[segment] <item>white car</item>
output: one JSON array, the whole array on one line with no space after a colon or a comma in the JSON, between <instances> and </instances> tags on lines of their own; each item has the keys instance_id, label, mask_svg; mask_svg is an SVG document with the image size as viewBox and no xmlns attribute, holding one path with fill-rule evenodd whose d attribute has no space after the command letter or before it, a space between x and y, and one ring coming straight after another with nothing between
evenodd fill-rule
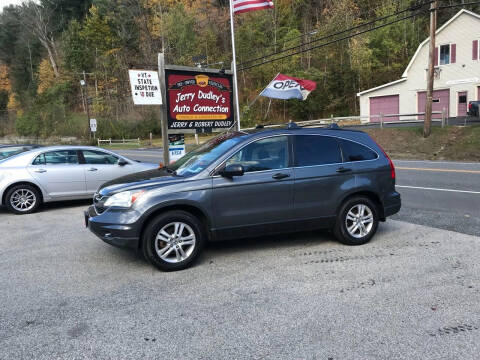
<instances>
[{"instance_id":1,"label":"white car","mask_svg":"<svg viewBox=\"0 0 480 360\"><path fill-rule=\"evenodd\" d=\"M0 162L0 204L5 206L11 211L17 214L27 214L35 211L41 203L46 202L66 200L83 199L92 197L99 187L106 182L125 175L158 168L158 164L145 163L134 161L110 151L95 147L79 146L51 146L31 150L6 159Z\"/></svg>"}]
</instances>

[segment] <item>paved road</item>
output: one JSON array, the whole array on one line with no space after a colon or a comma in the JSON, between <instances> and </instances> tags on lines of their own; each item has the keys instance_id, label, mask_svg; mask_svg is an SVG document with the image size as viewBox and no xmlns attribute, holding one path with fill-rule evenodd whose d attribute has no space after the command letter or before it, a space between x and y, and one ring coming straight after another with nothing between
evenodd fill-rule
<instances>
[{"instance_id":1,"label":"paved road","mask_svg":"<svg viewBox=\"0 0 480 360\"><path fill-rule=\"evenodd\" d=\"M396 160L398 191L402 194L403 204L401 212L393 217L395 219L475 235L480 235L480 163L470 163L427 161L406 161ZM119 152L134 159L152 162L161 162L162 150L126 150Z\"/></svg>"},{"instance_id":2,"label":"paved road","mask_svg":"<svg viewBox=\"0 0 480 360\"><path fill-rule=\"evenodd\" d=\"M480 235L480 163L470 163L427 161L403 161L394 161L397 171L397 189L402 195L403 205L399 214L395 215L393 219L401 220L474 235Z\"/></svg>"},{"instance_id":3,"label":"paved road","mask_svg":"<svg viewBox=\"0 0 480 360\"><path fill-rule=\"evenodd\" d=\"M391 220L382 225L371 243L356 248L337 244L328 233L316 232L210 245L195 268L175 273L159 273L133 253L114 248L97 239L83 227L82 211L87 204L45 205L43 212L17 217L0 210L1 231L0 246L0 359L240 359L424 359L477 359L480 352L480 293L479 271L480 238Z\"/></svg>"}]
</instances>

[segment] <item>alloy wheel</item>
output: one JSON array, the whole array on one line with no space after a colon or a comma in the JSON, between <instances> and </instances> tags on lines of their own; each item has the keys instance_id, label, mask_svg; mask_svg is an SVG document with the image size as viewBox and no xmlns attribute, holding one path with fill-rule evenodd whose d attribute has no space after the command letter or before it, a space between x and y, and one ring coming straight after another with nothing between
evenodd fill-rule
<instances>
[{"instance_id":1,"label":"alloy wheel","mask_svg":"<svg viewBox=\"0 0 480 360\"><path fill-rule=\"evenodd\" d=\"M11 195L10 200L10 206L17 211L21 212L25 212L29 211L35 207L37 201L36 196L31 190L27 189L18 189Z\"/></svg>"},{"instance_id":2,"label":"alloy wheel","mask_svg":"<svg viewBox=\"0 0 480 360\"><path fill-rule=\"evenodd\" d=\"M196 241L196 237L192 228L187 224L183 222L172 222L162 227L158 233L155 240L155 249L159 257L164 261L170 263L178 263L183 261L190 257L194 250Z\"/></svg>"},{"instance_id":3,"label":"alloy wheel","mask_svg":"<svg viewBox=\"0 0 480 360\"><path fill-rule=\"evenodd\" d=\"M349 234L350 235L355 238L362 238L366 236L372 231L373 225L374 220L372 211L368 205L362 204L356 204L348 211L345 220L346 228Z\"/></svg>"}]
</instances>

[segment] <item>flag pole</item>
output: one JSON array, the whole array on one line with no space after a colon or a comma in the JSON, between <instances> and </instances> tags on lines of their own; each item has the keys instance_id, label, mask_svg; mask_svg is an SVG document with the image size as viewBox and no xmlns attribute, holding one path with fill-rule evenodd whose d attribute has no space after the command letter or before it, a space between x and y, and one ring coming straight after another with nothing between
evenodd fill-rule
<instances>
[{"instance_id":1,"label":"flag pole","mask_svg":"<svg viewBox=\"0 0 480 360\"><path fill-rule=\"evenodd\" d=\"M234 15L233 0L229 0L230 10L231 33L232 50L233 62L232 61L233 67L233 80L234 84L235 104L237 127L238 131L241 129L240 124L240 111L239 107L238 86L237 76L236 53L235 47L234 24Z\"/></svg>"}]
</instances>

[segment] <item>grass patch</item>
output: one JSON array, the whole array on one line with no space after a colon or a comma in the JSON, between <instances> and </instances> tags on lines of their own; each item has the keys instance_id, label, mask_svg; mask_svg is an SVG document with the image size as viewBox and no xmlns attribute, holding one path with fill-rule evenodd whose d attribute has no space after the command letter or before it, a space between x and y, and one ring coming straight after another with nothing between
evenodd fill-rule
<instances>
[{"instance_id":1,"label":"grass patch","mask_svg":"<svg viewBox=\"0 0 480 360\"><path fill-rule=\"evenodd\" d=\"M480 125L467 126L469 127L449 126L442 128L433 126L431 136L425 139L422 134L423 128L417 127L370 129L366 130L385 150L388 154L397 159L442 160L480 161Z\"/></svg>"}]
</instances>

